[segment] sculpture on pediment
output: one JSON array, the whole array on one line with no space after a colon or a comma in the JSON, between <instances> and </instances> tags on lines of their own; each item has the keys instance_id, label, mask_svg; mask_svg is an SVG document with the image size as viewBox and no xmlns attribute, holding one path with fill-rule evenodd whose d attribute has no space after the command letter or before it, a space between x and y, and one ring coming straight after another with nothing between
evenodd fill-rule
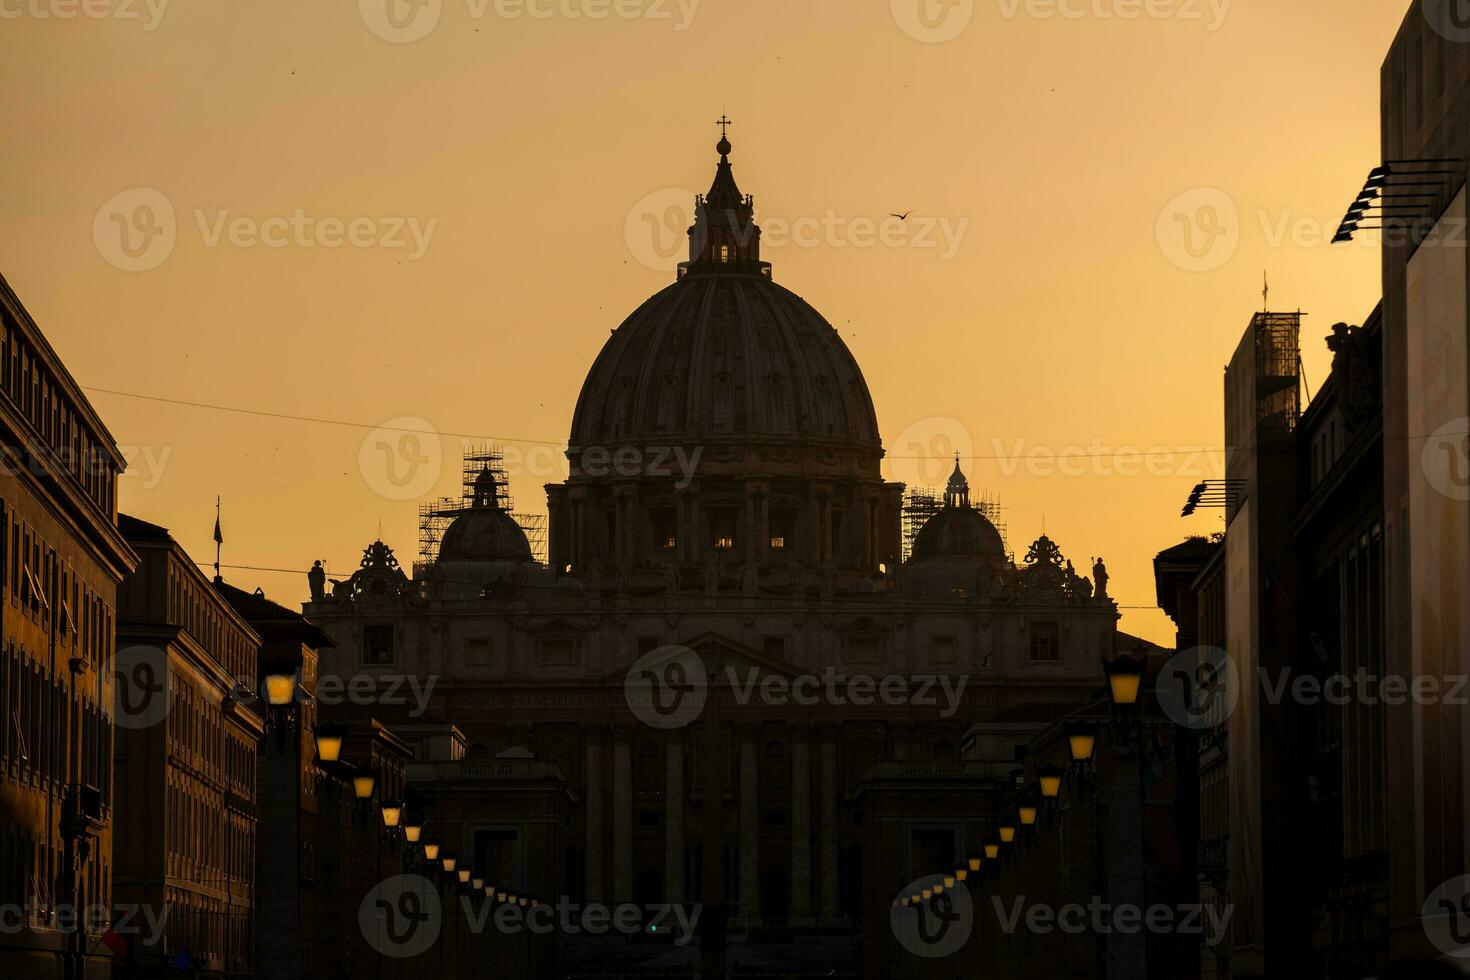
<instances>
[{"instance_id":1,"label":"sculpture on pediment","mask_svg":"<svg viewBox=\"0 0 1470 980\"><path fill-rule=\"evenodd\" d=\"M307 574L311 597L312 601L321 601L325 596L326 573L320 560L316 560Z\"/></svg>"},{"instance_id":2,"label":"sculpture on pediment","mask_svg":"<svg viewBox=\"0 0 1470 980\"><path fill-rule=\"evenodd\" d=\"M1105 599L1109 598L1107 589L1109 578L1108 572L1101 556L1094 559L1093 570L1093 578L1095 585L1094 595L1099 599Z\"/></svg>"}]
</instances>

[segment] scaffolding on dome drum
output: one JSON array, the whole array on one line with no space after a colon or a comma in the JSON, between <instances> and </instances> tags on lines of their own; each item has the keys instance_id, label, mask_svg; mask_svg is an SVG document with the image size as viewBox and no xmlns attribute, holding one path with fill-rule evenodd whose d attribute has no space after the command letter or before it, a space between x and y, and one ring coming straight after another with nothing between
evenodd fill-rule
<instances>
[{"instance_id":1,"label":"scaffolding on dome drum","mask_svg":"<svg viewBox=\"0 0 1470 980\"><path fill-rule=\"evenodd\" d=\"M472 508L475 483L483 470L488 468L495 477L496 492L495 507L508 512L526 535L533 557L542 564L546 564L547 520L546 515L515 512L502 450L492 445L466 445L463 453L461 494L458 498L446 497L420 504L419 516L418 567L424 567L436 561L444 532L454 520Z\"/></svg>"},{"instance_id":2,"label":"scaffolding on dome drum","mask_svg":"<svg viewBox=\"0 0 1470 980\"><path fill-rule=\"evenodd\" d=\"M920 530L928 520L944 506L942 491L927 487L911 487L905 493L902 511L902 523L903 559L906 563L911 556L914 542ZM998 496L986 491L972 499L972 506L982 514L999 532L1008 558L1014 557L1008 543L1007 528L1001 516L1003 509Z\"/></svg>"}]
</instances>

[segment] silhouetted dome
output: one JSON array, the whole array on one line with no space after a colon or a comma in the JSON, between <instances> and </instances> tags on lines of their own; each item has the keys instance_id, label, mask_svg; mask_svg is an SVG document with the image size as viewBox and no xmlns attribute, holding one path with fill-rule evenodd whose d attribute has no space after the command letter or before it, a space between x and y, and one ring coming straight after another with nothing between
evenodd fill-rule
<instances>
[{"instance_id":1,"label":"silhouetted dome","mask_svg":"<svg viewBox=\"0 0 1470 980\"><path fill-rule=\"evenodd\" d=\"M462 512L445 531L440 544L438 556L440 561L533 561L533 556L524 531L506 511L492 507L475 507Z\"/></svg>"},{"instance_id":2,"label":"silhouetted dome","mask_svg":"<svg viewBox=\"0 0 1470 980\"><path fill-rule=\"evenodd\" d=\"M929 518L915 537L912 552L913 558L944 557L1005 559L1005 549L1003 541L997 529L980 511L968 506L944 507Z\"/></svg>"},{"instance_id":3,"label":"silhouetted dome","mask_svg":"<svg viewBox=\"0 0 1470 980\"><path fill-rule=\"evenodd\" d=\"M572 448L679 445L753 447L769 452L858 455L875 467L883 452L872 400L858 364L834 328L805 300L771 280L770 264L760 261L760 230L755 224L753 198L740 194L728 157L730 142L723 138L717 148L721 155L709 193L697 198L695 223L689 230L689 261L681 265L678 281L649 298L612 333L584 381L574 414L570 440Z\"/></svg>"}]
</instances>

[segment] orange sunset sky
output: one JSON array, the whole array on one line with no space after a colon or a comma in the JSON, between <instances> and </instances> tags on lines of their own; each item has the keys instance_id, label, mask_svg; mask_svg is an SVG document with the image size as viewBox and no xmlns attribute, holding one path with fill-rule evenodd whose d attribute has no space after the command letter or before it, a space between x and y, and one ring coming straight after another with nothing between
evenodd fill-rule
<instances>
[{"instance_id":1,"label":"orange sunset sky","mask_svg":"<svg viewBox=\"0 0 1470 980\"><path fill-rule=\"evenodd\" d=\"M460 434L500 441L529 460L512 467L517 510L545 512L542 484L557 481L576 392L610 329L667 281L691 193L709 186L721 112L729 113L736 179L755 200L775 278L807 299L836 326L867 374L895 480L941 484L955 445L976 488L1000 496L1010 545L1022 552L1044 527L1081 569L1103 554L1129 631L1166 643L1173 628L1154 605L1151 557L1186 534L1219 530L1220 511L1177 517L1192 484L1222 473L1222 370L1269 280L1272 308L1305 310L1304 367L1313 392L1327 373L1330 324L1365 320L1379 295L1378 250L1372 239L1331 249L1326 243L1378 154L1378 68L1408 0L929 0L654 0L359 0L292 2L0 0L0 267L134 461L120 491L123 510L169 527L199 561L211 561L215 497L222 494L225 564L304 570L318 557L343 578L380 530L407 565L416 551L418 499L457 492ZM407 416L446 434L419 447L426 476L403 488L385 476L371 426ZM307 594L300 574L227 568L226 578L293 605ZM339 425L189 407L115 392L357 424Z\"/></svg>"}]
</instances>

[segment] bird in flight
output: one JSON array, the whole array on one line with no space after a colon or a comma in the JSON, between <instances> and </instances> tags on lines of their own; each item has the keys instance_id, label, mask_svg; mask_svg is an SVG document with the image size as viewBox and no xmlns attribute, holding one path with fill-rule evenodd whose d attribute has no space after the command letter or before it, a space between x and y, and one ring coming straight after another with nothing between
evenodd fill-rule
<instances>
[{"instance_id":1,"label":"bird in flight","mask_svg":"<svg viewBox=\"0 0 1470 980\"><path fill-rule=\"evenodd\" d=\"M908 216L913 212L911 210L900 213L890 213L890 216L897 218L901 221L906 220Z\"/></svg>"}]
</instances>

